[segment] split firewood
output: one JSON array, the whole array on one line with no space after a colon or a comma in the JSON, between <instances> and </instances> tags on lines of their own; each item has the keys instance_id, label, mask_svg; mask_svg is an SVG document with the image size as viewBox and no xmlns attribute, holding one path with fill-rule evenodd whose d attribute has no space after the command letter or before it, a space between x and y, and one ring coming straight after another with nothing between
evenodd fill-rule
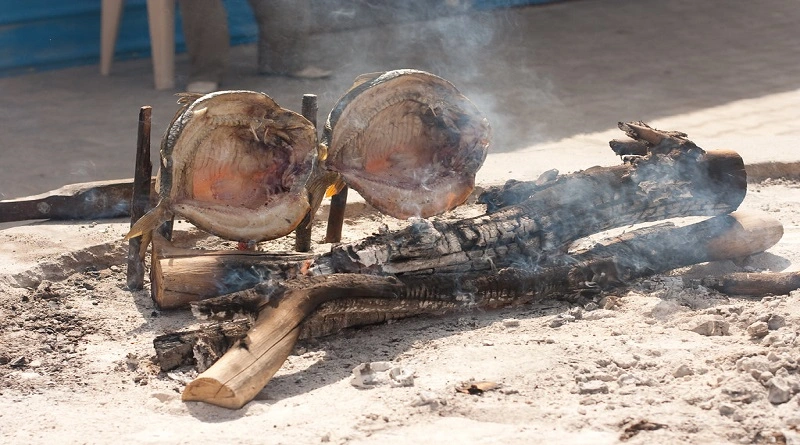
<instances>
[{"instance_id":1,"label":"split firewood","mask_svg":"<svg viewBox=\"0 0 800 445\"><path fill-rule=\"evenodd\" d=\"M255 396L279 368L304 330L307 335L323 334L342 327L341 315L347 314L346 323L365 324L353 314L364 313L399 318L424 313L437 313L475 308L490 309L528 303L557 295L564 295L583 290L594 290L601 285L618 285L633 277L650 275L690 264L729 257L738 258L764 251L776 243L782 235L782 225L770 217L744 214L734 214L714 218L685 227L661 225L637 231L583 253L558 260L545 267L530 268L510 267L491 273L476 272L423 275L381 276L358 274L337 274L295 278L271 286L271 292L245 290L243 298L257 316L250 331L214 364L185 388L183 400L198 400L230 408L241 407ZM670 246L663 256L658 254L665 246ZM160 355L176 356L161 350ZM339 316L339 323L331 321ZM683 249L685 256L677 255Z\"/></svg>"},{"instance_id":2,"label":"split firewood","mask_svg":"<svg viewBox=\"0 0 800 445\"><path fill-rule=\"evenodd\" d=\"M133 179L121 179L71 184L52 191L37 195L0 201L0 223L40 219L69 220L89 220L130 216L130 205L133 189Z\"/></svg>"},{"instance_id":3,"label":"split firewood","mask_svg":"<svg viewBox=\"0 0 800 445\"><path fill-rule=\"evenodd\" d=\"M314 258L313 254L303 253L277 253L235 250L204 250L176 248L158 233L153 233L151 271L151 297L161 309L169 309L187 306L190 302L221 295L252 287L271 278L285 279L298 274L302 265Z\"/></svg>"}]
</instances>

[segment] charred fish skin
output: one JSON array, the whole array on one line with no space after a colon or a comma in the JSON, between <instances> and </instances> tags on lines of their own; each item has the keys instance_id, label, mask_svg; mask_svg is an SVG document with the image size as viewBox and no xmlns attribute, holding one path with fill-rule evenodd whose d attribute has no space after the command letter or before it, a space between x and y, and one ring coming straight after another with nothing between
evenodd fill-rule
<instances>
[{"instance_id":1,"label":"charred fish skin","mask_svg":"<svg viewBox=\"0 0 800 445\"><path fill-rule=\"evenodd\" d=\"M398 70L359 76L349 91L339 100L329 116L323 132L322 143L329 150L323 168L341 175L346 183L360 193L372 205L384 213L398 218L427 217L442 213L464 202L474 187L475 174L482 165L487 155L491 132L488 122L473 103L459 92L452 83L427 72L415 70Z\"/></svg>"},{"instance_id":2,"label":"charred fish skin","mask_svg":"<svg viewBox=\"0 0 800 445\"><path fill-rule=\"evenodd\" d=\"M313 124L298 114L280 107L274 100L264 93L241 90L216 92L205 95L181 94L178 102L180 107L162 139L161 150L161 166L157 179L160 197L159 210L137 225L137 233L155 229L164 218L183 217L202 230L226 239L252 243L285 236L297 226L310 208L306 185L314 167L318 149L317 136Z\"/></svg>"}]
</instances>

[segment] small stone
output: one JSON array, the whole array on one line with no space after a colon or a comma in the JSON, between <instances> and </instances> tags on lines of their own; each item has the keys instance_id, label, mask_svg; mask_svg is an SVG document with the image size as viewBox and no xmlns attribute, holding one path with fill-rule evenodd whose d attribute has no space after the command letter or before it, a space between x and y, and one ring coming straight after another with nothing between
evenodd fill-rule
<instances>
[{"instance_id":1,"label":"small stone","mask_svg":"<svg viewBox=\"0 0 800 445\"><path fill-rule=\"evenodd\" d=\"M38 359L34 359L27 365L32 368L36 368L42 366L42 361Z\"/></svg>"},{"instance_id":2,"label":"small stone","mask_svg":"<svg viewBox=\"0 0 800 445\"><path fill-rule=\"evenodd\" d=\"M733 415L736 411L736 407L734 405L727 403L723 403L719 405L718 409L720 414L725 416L729 416Z\"/></svg>"},{"instance_id":3,"label":"small stone","mask_svg":"<svg viewBox=\"0 0 800 445\"><path fill-rule=\"evenodd\" d=\"M593 302L588 302L584 307L585 310L589 312L597 310L599 308L598 304Z\"/></svg>"},{"instance_id":4,"label":"small stone","mask_svg":"<svg viewBox=\"0 0 800 445\"><path fill-rule=\"evenodd\" d=\"M770 380L774 377L773 373L769 371L757 372L759 371L753 371L753 377L760 381L761 383L765 385L769 385ZM758 376L756 377L755 373L758 373Z\"/></svg>"},{"instance_id":5,"label":"small stone","mask_svg":"<svg viewBox=\"0 0 800 445\"><path fill-rule=\"evenodd\" d=\"M769 363L765 356L760 356L744 357L737 361L736 366L738 370L751 373L752 374L754 370L761 372L769 370Z\"/></svg>"},{"instance_id":6,"label":"small stone","mask_svg":"<svg viewBox=\"0 0 800 445\"><path fill-rule=\"evenodd\" d=\"M19 356L9 362L9 366L13 368L20 368L25 367L28 361L27 360L25 356Z\"/></svg>"},{"instance_id":7,"label":"small stone","mask_svg":"<svg viewBox=\"0 0 800 445\"><path fill-rule=\"evenodd\" d=\"M569 310L567 314L573 317L573 320L578 320L582 318L584 310L580 307L574 307Z\"/></svg>"},{"instance_id":8,"label":"small stone","mask_svg":"<svg viewBox=\"0 0 800 445\"><path fill-rule=\"evenodd\" d=\"M719 315L703 315L696 318L686 325L686 329L704 336L723 336L729 334L729 322Z\"/></svg>"},{"instance_id":9,"label":"small stone","mask_svg":"<svg viewBox=\"0 0 800 445\"><path fill-rule=\"evenodd\" d=\"M629 355L624 355L620 356L614 357L612 359L613 363L617 365L620 368L624 369L628 369L635 366L638 361L636 357Z\"/></svg>"},{"instance_id":10,"label":"small stone","mask_svg":"<svg viewBox=\"0 0 800 445\"><path fill-rule=\"evenodd\" d=\"M596 359L595 362L598 366L602 367L606 367L611 364L611 360L610 360L606 358L598 358L600 359Z\"/></svg>"},{"instance_id":11,"label":"small stone","mask_svg":"<svg viewBox=\"0 0 800 445\"><path fill-rule=\"evenodd\" d=\"M598 380L602 381L609 382L616 380L616 379L612 374L604 372L598 372L592 375L592 380Z\"/></svg>"},{"instance_id":12,"label":"small stone","mask_svg":"<svg viewBox=\"0 0 800 445\"><path fill-rule=\"evenodd\" d=\"M60 295L56 289L54 288L53 283L47 280L43 280L37 287L35 292L38 297L44 299L51 299L58 298Z\"/></svg>"},{"instance_id":13,"label":"small stone","mask_svg":"<svg viewBox=\"0 0 800 445\"><path fill-rule=\"evenodd\" d=\"M494 343L492 341L488 340L483 340L482 343L483 346L494 346Z\"/></svg>"},{"instance_id":14,"label":"small stone","mask_svg":"<svg viewBox=\"0 0 800 445\"><path fill-rule=\"evenodd\" d=\"M109 268L110 271L116 273L121 272L121 268L119 266L115 265L111 265Z\"/></svg>"},{"instance_id":15,"label":"small stone","mask_svg":"<svg viewBox=\"0 0 800 445\"><path fill-rule=\"evenodd\" d=\"M561 318L555 318L549 322L549 327L553 328L557 328L563 326L567 322Z\"/></svg>"},{"instance_id":16,"label":"small stone","mask_svg":"<svg viewBox=\"0 0 800 445\"><path fill-rule=\"evenodd\" d=\"M363 363L353 368L352 372L351 385L360 388L372 388L387 383L394 387L409 386L414 386L414 371L409 368L398 367L387 361L377 361L379 362Z\"/></svg>"},{"instance_id":17,"label":"small stone","mask_svg":"<svg viewBox=\"0 0 800 445\"><path fill-rule=\"evenodd\" d=\"M780 377L773 377L769 382L769 387L768 400L773 404L780 404L788 402L791 397L791 387L785 379Z\"/></svg>"},{"instance_id":18,"label":"small stone","mask_svg":"<svg viewBox=\"0 0 800 445\"><path fill-rule=\"evenodd\" d=\"M598 320L607 318L616 317L617 313L613 311L605 309L596 309L583 315L583 319L589 321Z\"/></svg>"},{"instance_id":19,"label":"small stone","mask_svg":"<svg viewBox=\"0 0 800 445\"><path fill-rule=\"evenodd\" d=\"M767 323L769 330L777 330L782 327L786 326L786 322L785 317L781 316L782 315L772 314L768 320Z\"/></svg>"},{"instance_id":20,"label":"small stone","mask_svg":"<svg viewBox=\"0 0 800 445\"><path fill-rule=\"evenodd\" d=\"M412 406L421 406L428 405L435 406L439 404L438 396L434 392L430 391L421 391L418 395L418 399L411 403Z\"/></svg>"},{"instance_id":21,"label":"small stone","mask_svg":"<svg viewBox=\"0 0 800 445\"><path fill-rule=\"evenodd\" d=\"M769 328L767 323L763 321L758 321L753 323L747 327L747 334L752 337L756 338L760 338L766 336L769 332Z\"/></svg>"},{"instance_id":22,"label":"small stone","mask_svg":"<svg viewBox=\"0 0 800 445\"><path fill-rule=\"evenodd\" d=\"M572 315L568 314L561 314L560 317L564 322L572 322L576 320L576 317Z\"/></svg>"},{"instance_id":23,"label":"small stone","mask_svg":"<svg viewBox=\"0 0 800 445\"><path fill-rule=\"evenodd\" d=\"M599 304L602 309L611 310L620 306L620 297L611 295L603 297L600 301Z\"/></svg>"},{"instance_id":24,"label":"small stone","mask_svg":"<svg viewBox=\"0 0 800 445\"><path fill-rule=\"evenodd\" d=\"M686 364L682 364L673 372L673 376L677 378L693 375L694 373L693 369L687 365Z\"/></svg>"},{"instance_id":25,"label":"small stone","mask_svg":"<svg viewBox=\"0 0 800 445\"><path fill-rule=\"evenodd\" d=\"M410 387L414 386L414 373L413 369L409 368L401 367L394 367L389 371L390 385L394 387Z\"/></svg>"},{"instance_id":26,"label":"small stone","mask_svg":"<svg viewBox=\"0 0 800 445\"><path fill-rule=\"evenodd\" d=\"M508 319L504 319L502 322L504 327L508 328L512 327L516 327L520 326L520 321L517 319L512 318Z\"/></svg>"},{"instance_id":27,"label":"small stone","mask_svg":"<svg viewBox=\"0 0 800 445\"><path fill-rule=\"evenodd\" d=\"M371 388L382 384L386 382L386 378L382 373L391 368L391 366L387 367L384 364L388 362L374 362L370 363L362 363L353 368L352 372L351 385L360 388Z\"/></svg>"},{"instance_id":28,"label":"small stone","mask_svg":"<svg viewBox=\"0 0 800 445\"><path fill-rule=\"evenodd\" d=\"M638 377L632 374L627 373L620 376L617 381L620 387L627 386L638 386L642 384L642 380Z\"/></svg>"},{"instance_id":29,"label":"small stone","mask_svg":"<svg viewBox=\"0 0 800 445\"><path fill-rule=\"evenodd\" d=\"M579 384L579 394L607 394L609 391L608 385L604 382L598 380L594 380Z\"/></svg>"},{"instance_id":30,"label":"small stone","mask_svg":"<svg viewBox=\"0 0 800 445\"><path fill-rule=\"evenodd\" d=\"M800 415L793 415L785 420L786 424L793 429L797 430L800 426Z\"/></svg>"}]
</instances>

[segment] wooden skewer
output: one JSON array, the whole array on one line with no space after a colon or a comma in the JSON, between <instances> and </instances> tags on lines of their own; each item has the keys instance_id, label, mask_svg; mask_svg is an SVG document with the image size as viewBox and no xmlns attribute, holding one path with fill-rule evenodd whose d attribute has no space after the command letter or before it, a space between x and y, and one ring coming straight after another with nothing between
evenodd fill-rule
<instances>
[{"instance_id":1,"label":"wooden skewer","mask_svg":"<svg viewBox=\"0 0 800 445\"><path fill-rule=\"evenodd\" d=\"M298 252L307 252L311 250L311 232L313 217L310 210L295 230L296 239L295 240L295 250ZM317 115L318 111L317 96L312 94L304 94L302 101L302 105L301 114L313 124L316 129L317 126Z\"/></svg>"},{"instance_id":2,"label":"wooden skewer","mask_svg":"<svg viewBox=\"0 0 800 445\"><path fill-rule=\"evenodd\" d=\"M342 232L348 192L348 187L345 185L339 192L332 196L330 206L326 232L325 243L337 243L341 241Z\"/></svg>"},{"instance_id":3,"label":"wooden skewer","mask_svg":"<svg viewBox=\"0 0 800 445\"><path fill-rule=\"evenodd\" d=\"M149 210L150 202L152 165L150 160L151 124L152 106L142 106L139 112L137 145L134 178L130 209L131 209L131 226ZM129 240L129 249L127 259L127 285L130 290L142 290L145 270L144 257L141 253L142 245L142 236Z\"/></svg>"}]
</instances>

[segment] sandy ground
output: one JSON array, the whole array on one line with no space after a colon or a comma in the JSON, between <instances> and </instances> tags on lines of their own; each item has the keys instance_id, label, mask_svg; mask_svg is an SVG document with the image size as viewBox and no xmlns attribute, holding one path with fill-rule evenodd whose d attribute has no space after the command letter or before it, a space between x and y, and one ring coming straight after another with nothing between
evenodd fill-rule
<instances>
[{"instance_id":1,"label":"sandy ground","mask_svg":"<svg viewBox=\"0 0 800 445\"><path fill-rule=\"evenodd\" d=\"M132 293L125 288L124 244L118 240L128 227L125 221L43 223L0 231L4 253L13 250L23 267L5 267L0 277L3 328L0 346L0 391L5 401L0 411L4 443L190 443L206 440L230 443L412 443L423 441L477 443L618 443L797 443L800 424L800 362L798 292L761 298L729 297L701 288L686 287L678 277L738 270L793 270L800 264L800 208L797 183L773 180L765 184L752 184L742 209L765 211L783 222L787 233L778 245L738 266L728 262L698 266L638 282L583 308L554 300L517 309L420 318L351 330L329 337L301 342L281 370L253 402L236 411L180 400L180 390L194 374L189 368L162 374L154 363L153 338L160 333L195 324L186 311L159 311L146 290ZM384 360L413 374L413 386L360 389L351 384L351 372L358 364ZM375 231L381 222L397 228L406 223L366 210L348 214L344 241L359 239ZM472 381L493 381L499 386L481 395L460 394L455 388ZM728 328L726 335L712 337L699 332L711 318ZM70 236L80 238L87 248L58 253ZM264 248L285 250L293 240L288 237ZM755 337L747 328L760 321L766 329ZM482 209L468 206L449 216L456 217ZM198 242L206 246L225 245L201 236ZM323 223L316 223L314 238L323 237ZM177 231L193 233L191 226L181 222ZM315 244L317 252L330 246Z\"/></svg>"},{"instance_id":2,"label":"sandy ground","mask_svg":"<svg viewBox=\"0 0 800 445\"><path fill-rule=\"evenodd\" d=\"M778 245L746 262L702 265L635 283L585 308L553 300L519 309L421 318L352 330L300 344L282 369L253 402L236 411L180 401L180 392L192 371L160 373L152 361L154 336L196 323L186 311L158 311L146 290L130 293L125 287L126 221L33 222L0 226L0 443L8 443L348 443L680 443L800 443L799 293L758 298L730 297L685 285L675 277L727 271L787 271L800 269L800 185L787 180L773 179L751 184L742 209L764 211L783 222L786 234ZM315 45L341 64L332 80L307 82L253 76L253 47L234 49L233 74L225 87L264 90L290 109L304 91L319 93L321 116L359 73L399 67L423 68L452 80L487 113L495 129L495 145L478 177L480 186L533 178L552 167L565 172L619 162L607 148L607 140L622 136L614 127L617 120L644 119L659 128L684 131L703 148L734 148L751 165L778 162L784 173L797 175L800 110L798 9L793 0L770 0L765 2L608 0L567 2L540 8L528 8L317 36ZM120 62L114 76L100 79L92 66L0 80L3 93L0 199L39 193L68 183L131 176L135 136L132 119L141 105L154 105L154 146L174 110L174 92L151 91L147 60ZM413 386L358 389L349 383L354 366L384 360L413 373ZM350 210L345 227L345 241L361 239L383 224L398 228L406 223L365 211ZM454 389L469 381L493 381L500 386L481 395L461 394ZM725 336L699 334L710 318L729 330ZM284 249L292 244L291 236L266 248ZM450 217L482 210L468 206ZM314 239L322 239L323 226L316 225ZM768 328L753 336L754 325Z\"/></svg>"}]
</instances>

